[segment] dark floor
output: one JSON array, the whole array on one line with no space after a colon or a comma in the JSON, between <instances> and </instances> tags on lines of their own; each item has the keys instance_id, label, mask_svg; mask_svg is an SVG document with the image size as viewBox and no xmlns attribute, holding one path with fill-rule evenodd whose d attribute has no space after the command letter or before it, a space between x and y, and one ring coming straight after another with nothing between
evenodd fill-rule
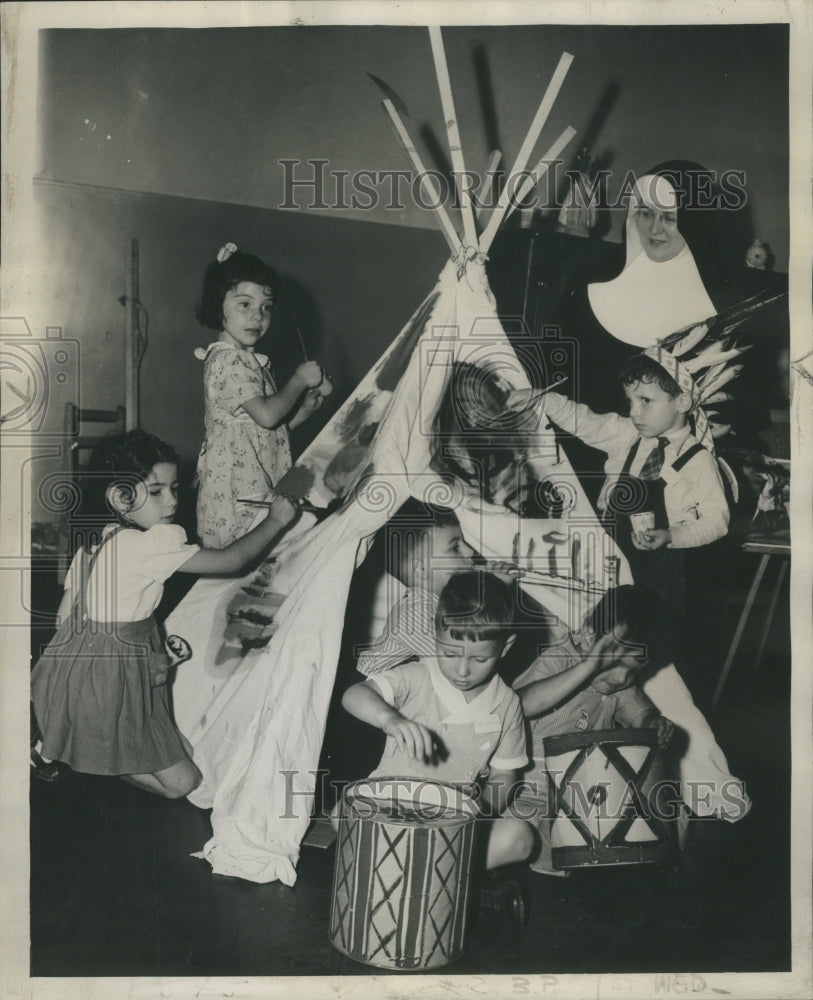
<instances>
[{"instance_id":1,"label":"dark floor","mask_svg":"<svg viewBox=\"0 0 813 1000\"><path fill-rule=\"evenodd\" d=\"M344 957L328 941L334 848L303 847L294 888L213 878L207 862L190 857L210 835L208 815L187 803L160 800L115 780L76 775L64 768L58 784L31 783L31 975L36 976L209 976L362 975L379 972ZM754 672L750 662L757 637L748 635L716 713L709 715L734 774L744 779L755 806L747 818L733 825L718 821L698 821L685 861L698 886L695 930L664 925L645 886L652 874L640 866L575 870L568 880L522 873L530 909L528 923L522 930L493 917L481 916L469 931L465 955L448 970L456 974L497 974L635 972L690 969L696 972L777 971L790 969L789 803L790 799L789 662L786 595L782 596L763 664ZM744 595L737 595L722 618L730 636ZM692 687L702 704L710 696L710 682ZM758 623L765 606L760 601L753 616Z\"/></svg>"}]
</instances>

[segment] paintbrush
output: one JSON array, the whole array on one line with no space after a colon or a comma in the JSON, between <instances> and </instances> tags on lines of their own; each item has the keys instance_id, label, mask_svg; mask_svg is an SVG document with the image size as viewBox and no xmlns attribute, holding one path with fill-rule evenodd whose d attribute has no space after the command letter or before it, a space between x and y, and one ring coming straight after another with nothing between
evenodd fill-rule
<instances>
[{"instance_id":1,"label":"paintbrush","mask_svg":"<svg viewBox=\"0 0 813 1000\"><path fill-rule=\"evenodd\" d=\"M478 427L483 428L488 427L500 421L504 421L507 415L513 414L529 410L537 404L542 396L549 391L561 385L569 378L566 376L554 382L539 390L529 390L529 401L519 410L502 410L498 413L490 417L478 421Z\"/></svg>"},{"instance_id":2,"label":"paintbrush","mask_svg":"<svg viewBox=\"0 0 813 1000\"><path fill-rule=\"evenodd\" d=\"M574 579L570 576L547 573L540 570L519 567L517 571L517 576L520 581L525 581L530 584L536 584L549 587L569 589L584 589L585 583L581 580Z\"/></svg>"},{"instance_id":3,"label":"paintbrush","mask_svg":"<svg viewBox=\"0 0 813 1000\"><path fill-rule=\"evenodd\" d=\"M327 508L320 508L306 501L300 501L290 497L292 503L301 511L311 513L319 517L325 514ZM249 499L238 499L236 502L256 507L271 508L275 501L269 501Z\"/></svg>"},{"instance_id":4,"label":"paintbrush","mask_svg":"<svg viewBox=\"0 0 813 1000\"><path fill-rule=\"evenodd\" d=\"M295 332L297 337L304 362L309 360L304 341L298 321L297 315L292 305L289 304L289 309L295 325Z\"/></svg>"},{"instance_id":5,"label":"paintbrush","mask_svg":"<svg viewBox=\"0 0 813 1000\"><path fill-rule=\"evenodd\" d=\"M292 497L289 498L299 511L312 514L316 517L317 521L322 521L340 507L344 501L345 497L338 497L331 500L327 507L319 507L305 500L298 500ZM269 508L273 505L274 501L259 500L251 499L238 499L237 502L252 506L258 507Z\"/></svg>"}]
</instances>

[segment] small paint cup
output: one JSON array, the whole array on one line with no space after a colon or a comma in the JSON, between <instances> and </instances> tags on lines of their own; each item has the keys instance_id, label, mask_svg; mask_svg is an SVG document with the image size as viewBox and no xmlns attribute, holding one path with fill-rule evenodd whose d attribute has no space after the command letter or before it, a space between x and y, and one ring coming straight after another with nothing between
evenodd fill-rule
<instances>
[{"instance_id":1,"label":"small paint cup","mask_svg":"<svg viewBox=\"0 0 813 1000\"><path fill-rule=\"evenodd\" d=\"M635 534L640 534L655 528L655 516L654 512L642 512L638 513L630 514L630 518L632 530Z\"/></svg>"}]
</instances>

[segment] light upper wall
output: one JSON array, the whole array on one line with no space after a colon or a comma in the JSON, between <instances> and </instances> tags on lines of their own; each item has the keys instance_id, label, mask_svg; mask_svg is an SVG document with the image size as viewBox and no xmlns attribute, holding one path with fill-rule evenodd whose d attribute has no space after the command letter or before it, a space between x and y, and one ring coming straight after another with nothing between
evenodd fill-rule
<instances>
[{"instance_id":1,"label":"light upper wall","mask_svg":"<svg viewBox=\"0 0 813 1000\"><path fill-rule=\"evenodd\" d=\"M439 167L432 140L447 150L427 31L423 28L355 27L199 29L54 30L41 33L40 174L55 180L275 209L287 201L282 159L327 159L324 205L334 204L337 191L329 171L395 171L407 166L365 70L383 78L409 105L408 126L429 167ZM788 216L787 25L702 27L468 27L443 30L467 167L480 171L495 145L512 161L563 50L576 57L531 162L569 124L579 133L566 154L570 157L586 139L592 154L610 159L610 193L617 191L627 171L641 172L665 159L692 159L715 171L745 170L749 234L770 242L778 270L787 268ZM405 195L403 209L387 209L388 186L381 184L379 203L369 210L314 208L317 214L418 227L435 226L433 217ZM618 234L621 213L616 213L610 235ZM304 206L311 192L301 189L296 197Z\"/></svg>"}]
</instances>

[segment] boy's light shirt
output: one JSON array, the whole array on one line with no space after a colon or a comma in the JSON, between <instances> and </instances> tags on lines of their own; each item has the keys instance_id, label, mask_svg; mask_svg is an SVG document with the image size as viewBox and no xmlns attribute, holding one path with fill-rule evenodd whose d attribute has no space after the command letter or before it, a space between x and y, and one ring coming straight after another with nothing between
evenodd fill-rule
<instances>
[{"instance_id":1,"label":"boy's light shirt","mask_svg":"<svg viewBox=\"0 0 813 1000\"><path fill-rule=\"evenodd\" d=\"M473 699L467 702L464 692L456 687L442 674L436 657L427 658L428 673L438 697L450 708L450 714L441 721L445 725L489 721L497 724L493 731L499 730L499 717L495 714L499 701L499 679L495 673L488 682Z\"/></svg>"},{"instance_id":2,"label":"boy's light shirt","mask_svg":"<svg viewBox=\"0 0 813 1000\"><path fill-rule=\"evenodd\" d=\"M678 763L682 798L697 816L717 816L734 823L748 814L751 804L743 783L730 773L727 761L706 718L694 703L691 694L673 665L667 665L646 679L641 690L651 704L683 732L686 741ZM533 662L528 669L513 682L515 691L536 680L560 673L581 660L584 654L572 641L566 630L557 633L557 644L552 646ZM561 706L531 721L534 763L532 770L523 776L529 783L536 780L540 798L546 794L547 785L542 780L544 765L544 737L568 731L573 727L563 722L554 732L550 724L556 715L560 723L566 714L561 710L579 697L574 694ZM639 697L636 686L610 697L630 705L631 699ZM595 696L598 704L609 696ZM547 663L549 671L541 670Z\"/></svg>"},{"instance_id":3,"label":"boy's light shirt","mask_svg":"<svg viewBox=\"0 0 813 1000\"><path fill-rule=\"evenodd\" d=\"M569 732L619 727L625 728L654 727L658 712L638 683L611 693L600 693L589 681L566 697L561 703L529 721L534 762L544 761L544 738ZM557 645L549 646L513 683L514 690L520 691L524 687L537 681L552 678L582 662L589 654L578 645L572 634L566 633Z\"/></svg>"},{"instance_id":4,"label":"boy's light shirt","mask_svg":"<svg viewBox=\"0 0 813 1000\"><path fill-rule=\"evenodd\" d=\"M390 584L402 589L401 597L391 606L382 634L375 639L370 647L360 653L357 663L357 671L368 676L387 670L416 656L422 659L430 658L435 652L435 614L439 600L432 592L419 587L405 588L393 577L389 577Z\"/></svg>"},{"instance_id":5,"label":"boy's light shirt","mask_svg":"<svg viewBox=\"0 0 813 1000\"><path fill-rule=\"evenodd\" d=\"M436 657L425 657L419 662L425 667L435 695L448 714L439 720L442 726L472 725L477 735L502 731L502 722L496 711L507 693L513 693L496 672L480 693L470 701L466 701L464 693L445 678L440 669ZM375 686L385 701L394 708L396 699L388 678L388 671L370 677L367 682ZM528 764L528 756L524 755L509 759L494 757L490 760L491 765L501 770L520 769ZM425 722L421 718L414 721Z\"/></svg>"},{"instance_id":6,"label":"boy's light shirt","mask_svg":"<svg viewBox=\"0 0 813 1000\"><path fill-rule=\"evenodd\" d=\"M729 512L717 463L705 448L677 472L670 465L697 441L686 426L665 433L670 442L665 451L665 462L661 475L666 485L664 500L672 538L670 548L687 548L708 544L724 536L728 530ZM657 438L641 438L630 418L614 413L596 414L583 404L576 403L557 393L549 392L546 397L546 415L557 425L586 443L606 453L605 472L607 477L599 501L599 508L605 509L609 494L616 482L632 445L640 438L641 444L630 468L631 475L639 473L647 457L657 444Z\"/></svg>"},{"instance_id":7,"label":"boy's light shirt","mask_svg":"<svg viewBox=\"0 0 813 1000\"><path fill-rule=\"evenodd\" d=\"M434 690L440 700L450 713L440 721L445 725L461 724L478 721L490 716L499 725L499 718L495 713L500 701L499 679L496 674L491 677L487 684L474 699L467 701L462 690L458 689L445 678L440 669L436 657L425 657L421 660L425 665ZM394 693L385 674L373 678L388 704L394 705Z\"/></svg>"}]
</instances>

